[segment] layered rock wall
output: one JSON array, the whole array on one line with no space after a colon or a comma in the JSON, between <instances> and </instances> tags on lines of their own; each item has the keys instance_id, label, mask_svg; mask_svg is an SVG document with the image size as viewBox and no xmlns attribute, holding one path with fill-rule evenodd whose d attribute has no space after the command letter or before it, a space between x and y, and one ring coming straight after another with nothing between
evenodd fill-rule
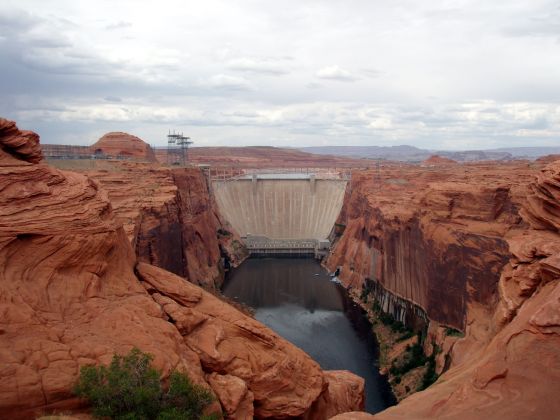
<instances>
[{"instance_id":1,"label":"layered rock wall","mask_svg":"<svg viewBox=\"0 0 560 420\"><path fill-rule=\"evenodd\" d=\"M185 168L171 169L145 164L126 162L113 162L111 168L87 172L88 176L98 182L107 193L117 220L122 223L129 239L140 260L164 268L197 284L212 288L220 285L223 278L221 255L226 256L235 266L245 258L245 251L238 237L226 223L222 221L210 196L206 179L198 168Z\"/></svg>"},{"instance_id":2,"label":"layered rock wall","mask_svg":"<svg viewBox=\"0 0 560 420\"><path fill-rule=\"evenodd\" d=\"M461 330L465 328L467 306L471 301L487 305L494 299L500 273L510 254L503 235L519 223L514 195L522 193L511 191L512 186L495 174L480 184L464 182L470 169L457 166L462 173L454 175L453 171L406 168L387 166L381 186L373 182L375 176L373 172L354 173L350 194L337 224L346 226L326 264L333 271L340 267L340 278L347 287L361 288L365 279L370 279L387 291L414 304L425 311L430 319ZM457 182L448 182L450 177L457 176Z\"/></svg>"},{"instance_id":3,"label":"layered rock wall","mask_svg":"<svg viewBox=\"0 0 560 420\"><path fill-rule=\"evenodd\" d=\"M425 348L436 357L439 372L444 371L436 383L423 392L419 392L374 417L379 419L430 418L475 419L481 418L504 419L556 419L560 412L560 404L556 396L560 390L560 297L560 217L560 163L556 162L541 170L523 163L490 166L470 165L433 173L416 173L413 177L403 168L385 168L381 186L372 185L369 173L358 174L344 221L346 227L329 261L331 267L342 266L342 278L348 286L360 287L362 279L368 277L384 286L383 292L414 301L425 308L430 322ZM426 268L411 272L395 251L396 242L417 265L422 261L413 254L434 258L425 260ZM460 328L466 333L464 338L447 336L440 323ZM352 210L359 206L371 217L361 217ZM336 418L358 418L353 412ZM447 307L447 301L463 304ZM449 275L445 279L438 271Z\"/></svg>"}]
</instances>

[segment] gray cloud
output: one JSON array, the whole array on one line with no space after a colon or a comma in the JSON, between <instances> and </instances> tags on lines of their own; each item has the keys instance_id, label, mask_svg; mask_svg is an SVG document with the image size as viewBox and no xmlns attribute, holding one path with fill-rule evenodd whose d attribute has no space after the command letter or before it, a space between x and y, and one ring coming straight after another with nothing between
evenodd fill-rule
<instances>
[{"instance_id":1,"label":"gray cloud","mask_svg":"<svg viewBox=\"0 0 560 420\"><path fill-rule=\"evenodd\" d=\"M280 146L324 144L390 145L407 143L434 149L484 148L505 145L555 144L560 137L559 9L556 1L544 0L490 3L480 0L448 6L448 2L437 0L429 4L399 0L374 2L358 1L349 6L340 2L301 2L289 0L282 4L209 0L185 9L179 0L167 0L156 8L144 2L99 0L95 6L26 0L21 6L6 6L0 13L0 114L18 120L22 127L38 130L46 142L82 141L86 143L111 130L129 130L153 143L163 142L168 128L183 129L199 144L274 144Z\"/></svg>"},{"instance_id":2,"label":"gray cloud","mask_svg":"<svg viewBox=\"0 0 560 420\"><path fill-rule=\"evenodd\" d=\"M531 37L553 37L560 40L560 5L556 2L552 2L545 7L546 8L536 10L526 18L505 26L503 30L503 33L509 36L518 37L522 37L526 36Z\"/></svg>"},{"instance_id":3,"label":"gray cloud","mask_svg":"<svg viewBox=\"0 0 560 420\"><path fill-rule=\"evenodd\" d=\"M202 82L201 85L216 89L222 89L228 91L243 91L252 90L253 88L252 84L246 79L242 77L228 75L226 74L218 74L212 76L207 80Z\"/></svg>"}]
</instances>

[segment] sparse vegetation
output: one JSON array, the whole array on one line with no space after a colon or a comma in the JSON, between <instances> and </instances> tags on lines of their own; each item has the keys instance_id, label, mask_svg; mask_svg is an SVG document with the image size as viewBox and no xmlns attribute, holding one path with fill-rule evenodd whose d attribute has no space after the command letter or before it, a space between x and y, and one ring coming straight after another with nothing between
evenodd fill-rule
<instances>
[{"instance_id":1,"label":"sparse vegetation","mask_svg":"<svg viewBox=\"0 0 560 420\"><path fill-rule=\"evenodd\" d=\"M392 315L383 311L377 301L376 299L373 303L372 308L376 313L377 317L381 323L391 328L393 332L405 333L406 334L411 334L410 337L414 334L411 330L407 329L405 325L400 321L396 320Z\"/></svg>"},{"instance_id":2,"label":"sparse vegetation","mask_svg":"<svg viewBox=\"0 0 560 420\"><path fill-rule=\"evenodd\" d=\"M412 329L408 328L401 322L395 319L391 314L385 313L382 309L379 301L373 297L368 287L368 283L364 282L359 298L364 308L371 307L370 320L375 330L379 345L379 361L382 369L387 371L392 389L399 401L412 393L425 389L437 380L435 356L441 351L434 343L434 354L427 357L424 352L424 342L426 338L426 330L421 330L416 332ZM358 298L358 294L354 294L355 298ZM398 344L404 342L407 344Z\"/></svg>"},{"instance_id":3,"label":"sparse vegetation","mask_svg":"<svg viewBox=\"0 0 560 420\"><path fill-rule=\"evenodd\" d=\"M169 388L165 393L161 386L159 372L151 366L152 356L134 347L126 356L114 355L110 366L86 366L81 369L78 383L75 388L75 393L90 402L93 414L98 417L108 417L113 419L130 420L196 420L204 418L202 414L204 409L213 401L213 396L208 390L191 382L187 375L176 371L171 374Z\"/></svg>"},{"instance_id":4,"label":"sparse vegetation","mask_svg":"<svg viewBox=\"0 0 560 420\"><path fill-rule=\"evenodd\" d=\"M414 331L410 329L409 329L402 335L398 338L397 338L396 342L399 342L404 341L414 336Z\"/></svg>"},{"instance_id":5,"label":"sparse vegetation","mask_svg":"<svg viewBox=\"0 0 560 420\"><path fill-rule=\"evenodd\" d=\"M418 334L418 339L416 343L411 346L406 347L407 352L404 358L398 364L394 361L390 369L392 375L402 376L411 370L425 364L427 360L422 347L420 338L420 334Z\"/></svg>"},{"instance_id":6,"label":"sparse vegetation","mask_svg":"<svg viewBox=\"0 0 560 420\"><path fill-rule=\"evenodd\" d=\"M371 292L371 290L369 282L365 281L363 284L360 296L360 299L365 303L369 302L368 301L369 296Z\"/></svg>"},{"instance_id":7,"label":"sparse vegetation","mask_svg":"<svg viewBox=\"0 0 560 420\"><path fill-rule=\"evenodd\" d=\"M433 354L427 358L427 368L424 374L422 381L417 390L420 391L425 389L435 382L437 380L438 376L435 370L435 355Z\"/></svg>"},{"instance_id":8,"label":"sparse vegetation","mask_svg":"<svg viewBox=\"0 0 560 420\"><path fill-rule=\"evenodd\" d=\"M226 237L230 237L232 234L228 230L221 228L220 227L217 231L218 237L222 236Z\"/></svg>"},{"instance_id":9,"label":"sparse vegetation","mask_svg":"<svg viewBox=\"0 0 560 420\"><path fill-rule=\"evenodd\" d=\"M456 329L449 327L447 327L445 331L445 334L448 336L460 337L464 337L464 333Z\"/></svg>"}]
</instances>

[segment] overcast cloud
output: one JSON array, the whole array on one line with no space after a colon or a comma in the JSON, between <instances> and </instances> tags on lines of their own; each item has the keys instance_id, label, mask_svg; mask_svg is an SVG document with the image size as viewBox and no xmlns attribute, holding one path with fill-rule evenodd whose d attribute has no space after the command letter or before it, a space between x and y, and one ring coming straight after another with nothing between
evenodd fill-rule
<instances>
[{"instance_id":1,"label":"overcast cloud","mask_svg":"<svg viewBox=\"0 0 560 420\"><path fill-rule=\"evenodd\" d=\"M282 2L207 0L203 1L122 1L4 0L0 13L0 115L17 121L20 127L38 131L45 143L90 144L107 131L128 131L155 145L164 145L167 129L180 129L192 137L196 145L258 145L295 146L328 145L392 145L407 144L434 149L487 148L560 144L560 0L450 0L444 1L370 0L286 0Z\"/></svg>"}]
</instances>

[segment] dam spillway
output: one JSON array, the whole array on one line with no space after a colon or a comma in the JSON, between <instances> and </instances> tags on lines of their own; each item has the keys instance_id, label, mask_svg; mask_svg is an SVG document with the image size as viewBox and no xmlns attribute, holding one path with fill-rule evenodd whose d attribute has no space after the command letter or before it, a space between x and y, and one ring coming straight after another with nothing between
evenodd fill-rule
<instances>
[{"instance_id":1,"label":"dam spillway","mask_svg":"<svg viewBox=\"0 0 560 420\"><path fill-rule=\"evenodd\" d=\"M325 177L313 174L283 174L257 174L247 175L228 180L212 181L212 189L221 214L244 239L249 249L259 249L272 248L277 251L283 249L288 253L292 250L316 248L326 241L342 207L347 181L342 178Z\"/></svg>"}]
</instances>

